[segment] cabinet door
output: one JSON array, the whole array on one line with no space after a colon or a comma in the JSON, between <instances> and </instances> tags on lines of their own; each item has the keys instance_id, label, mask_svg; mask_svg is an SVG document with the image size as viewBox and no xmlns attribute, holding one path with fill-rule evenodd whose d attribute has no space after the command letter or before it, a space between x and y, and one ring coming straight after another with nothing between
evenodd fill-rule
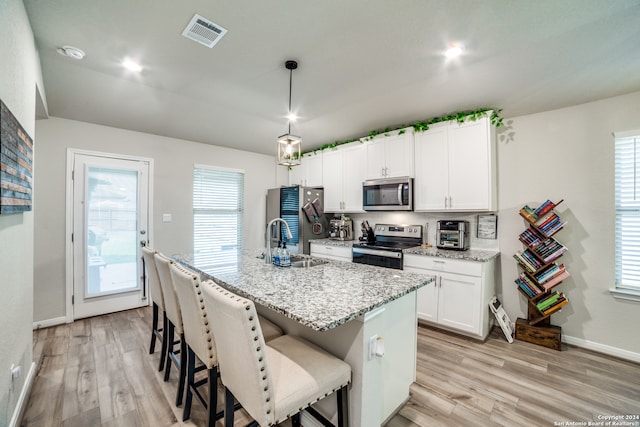
<instances>
[{"instance_id":1,"label":"cabinet door","mask_svg":"<svg viewBox=\"0 0 640 427\"><path fill-rule=\"evenodd\" d=\"M339 150L325 150L323 153L323 175L324 197L324 208L326 212L341 212L343 209L342 205L343 199L343 166L344 162L343 152Z\"/></svg>"},{"instance_id":2,"label":"cabinet door","mask_svg":"<svg viewBox=\"0 0 640 427\"><path fill-rule=\"evenodd\" d=\"M449 194L448 187L448 130L446 125L423 132L415 133L415 154L414 209L418 211L442 211L446 209Z\"/></svg>"},{"instance_id":3,"label":"cabinet door","mask_svg":"<svg viewBox=\"0 0 640 427\"><path fill-rule=\"evenodd\" d=\"M462 331L477 335L480 334L480 310L488 310L488 307L484 306L481 299L482 281L480 277L476 277L447 273L440 273L441 279L439 290L438 323Z\"/></svg>"},{"instance_id":4,"label":"cabinet door","mask_svg":"<svg viewBox=\"0 0 640 427\"><path fill-rule=\"evenodd\" d=\"M348 213L359 212L363 212L362 204L363 196L362 184L366 177L366 147L358 142L355 146L343 149L343 210ZM325 195L326 193L326 183L325 185ZM327 177L326 173L324 176Z\"/></svg>"},{"instance_id":5,"label":"cabinet door","mask_svg":"<svg viewBox=\"0 0 640 427\"><path fill-rule=\"evenodd\" d=\"M449 136L449 183L450 209L457 210L492 210L496 208L493 204L495 180L492 179L493 169L493 152L489 119L482 119L475 122L468 122L461 124L455 124L450 127Z\"/></svg>"},{"instance_id":6,"label":"cabinet door","mask_svg":"<svg viewBox=\"0 0 640 427\"><path fill-rule=\"evenodd\" d=\"M300 165L292 167L289 171L289 185L296 185L305 186L307 178L307 166L306 162L309 157L303 156L302 160Z\"/></svg>"},{"instance_id":7,"label":"cabinet door","mask_svg":"<svg viewBox=\"0 0 640 427\"><path fill-rule=\"evenodd\" d=\"M323 187L323 156L320 152L320 154L312 154L302 160L302 164L306 163L306 169L307 181L306 186L313 187Z\"/></svg>"},{"instance_id":8,"label":"cabinet door","mask_svg":"<svg viewBox=\"0 0 640 427\"><path fill-rule=\"evenodd\" d=\"M430 321L434 323L438 321L438 298L439 284L441 279L437 272L433 272L428 270L421 270L425 273L436 275L435 280L422 288L418 289L417 296L417 314L419 319Z\"/></svg>"},{"instance_id":9,"label":"cabinet door","mask_svg":"<svg viewBox=\"0 0 640 427\"><path fill-rule=\"evenodd\" d=\"M385 147L385 138L377 138L377 140L365 142L366 150L366 179L377 179L385 177L386 160Z\"/></svg>"},{"instance_id":10,"label":"cabinet door","mask_svg":"<svg viewBox=\"0 0 640 427\"><path fill-rule=\"evenodd\" d=\"M414 146L413 133L407 133L400 135L390 136L385 138L386 152L385 151L386 169L386 177L400 177L405 176L414 177Z\"/></svg>"}]
</instances>

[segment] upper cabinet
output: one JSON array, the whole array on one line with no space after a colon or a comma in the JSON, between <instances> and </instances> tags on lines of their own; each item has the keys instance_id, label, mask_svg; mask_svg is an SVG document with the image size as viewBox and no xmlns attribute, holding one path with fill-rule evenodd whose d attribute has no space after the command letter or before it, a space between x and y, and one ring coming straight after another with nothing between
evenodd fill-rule
<instances>
[{"instance_id":1,"label":"upper cabinet","mask_svg":"<svg viewBox=\"0 0 640 427\"><path fill-rule=\"evenodd\" d=\"M432 125L428 131L415 133L415 159L414 202L416 211L493 211L497 209L496 196L496 146L495 127L491 125L489 116L477 120L462 123L450 122Z\"/></svg>"},{"instance_id":2,"label":"upper cabinet","mask_svg":"<svg viewBox=\"0 0 640 427\"><path fill-rule=\"evenodd\" d=\"M342 212L349 213L362 212L362 183L366 178L366 148L364 144L357 142L332 149L328 149L323 152L323 179L325 212Z\"/></svg>"},{"instance_id":3,"label":"upper cabinet","mask_svg":"<svg viewBox=\"0 0 640 427\"><path fill-rule=\"evenodd\" d=\"M301 160L301 164L290 169L289 175L290 185L297 185L309 187L319 187L323 186L323 157L322 153L314 154L315 153L310 153L303 156Z\"/></svg>"},{"instance_id":4,"label":"upper cabinet","mask_svg":"<svg viewBox=\"0 0 640 427\"><path fill-rule=\"evenodd\" d=\"M388 178L405 176L414 177L414 133L413 128L406 128L398 132L388 136L379 136L370 141L366 138L364 138L366 149L366 161L367 165L366 178L369 179Z\"/></svg>"}]
</instances>

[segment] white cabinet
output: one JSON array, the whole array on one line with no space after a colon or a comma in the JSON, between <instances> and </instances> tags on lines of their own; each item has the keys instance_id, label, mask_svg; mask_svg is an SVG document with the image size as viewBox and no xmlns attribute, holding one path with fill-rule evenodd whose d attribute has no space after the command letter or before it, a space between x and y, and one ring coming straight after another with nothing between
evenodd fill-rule
<instances>
[{"instance_id":1,"label":"white cabinet","mask_svg":"<svg viewBox=\"0 0 640 427\"><path fill-rule=\"evenodd\" d=\"M337 261L343 261L352 262L352 251L351 247L345 246L331 246L310 242L310 255L315 257L324 258Z\"/></svg>"},{"instance_id":2,"label":"white cabinet","mask_svg":"<svg viewBox=\"0 0 640 427\"><path fill-rule=\"evenodd\" d=\"M413 128L405 128L395 134L387 136L378 136L372 141L365 142L366 150L367 167L366 178L372 179L407 176L414 177L414 133Z\"/></svg>"},{"instance_id":3,"label":"white cabinet","mask_svg":"<svg viewBox=\"0 0 640 427\"><path fill-rule=\"evenodd\" d=\"M362 183L365 179L366 169L365 146L361 143L357 142L331 150L325 150L323 154L323 179L325 212L362 212Z\"/></svg>"},{"instance_id":4,"label":"white cabinet","mask_svg":"<svg viewBox=\"0 0 640 427\"><path fill-rule=\"evenodd\" d=\"M289 172L289 177L290 185L298 185L310 187L319 187L323 186L323 176L322 172L323 158L322 153L315 154L310 152L302 157L300 165L292 167Z\"/></svg>"},{"instance_id":5,"label":"white cabinet","mask_svg":"<svg viewBox=\"0 0 640 427\"><path fill-rule=\"evenodd\" d=\"M404 261L404 270L412 272L429 274L435 276L435 281L418 290L417 305L417 312L418 318L438 326L478 338L484 339L489 335L492 319L488 304L495 291L495 261L479 262L409 254L405 254Z\"/></svg>"},{"instance_id":6,"label":"white cabinet","mask_svg":"<svg viewBox=\"0 0 640 427\"><path fill-rule=\"evenodd\" d=\"M415 159L414 202L416 211L496 211L496 197L497 193L496 178L495 127L491 125L489 116L477 120L462 123L450 122L433 125L428 131L415 133Z\"/></svg>"}]
</instances>

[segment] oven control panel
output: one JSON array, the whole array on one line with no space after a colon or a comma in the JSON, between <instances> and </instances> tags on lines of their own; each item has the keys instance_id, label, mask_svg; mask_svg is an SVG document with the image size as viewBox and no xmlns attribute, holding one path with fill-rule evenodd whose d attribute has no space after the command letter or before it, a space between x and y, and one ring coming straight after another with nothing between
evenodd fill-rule
<instances>
[{"instance_id":1,"label":"oven control panel","mask_svg":"<svg viewBox=\"0 0 640 427\"><path fill-rule=\"evenodd\" d=\"M422 239L422 225L404 225L382 224L375 224L374 231L376 236L399 237L404 237L415 238Z\"/></svg>"}]
</instances>

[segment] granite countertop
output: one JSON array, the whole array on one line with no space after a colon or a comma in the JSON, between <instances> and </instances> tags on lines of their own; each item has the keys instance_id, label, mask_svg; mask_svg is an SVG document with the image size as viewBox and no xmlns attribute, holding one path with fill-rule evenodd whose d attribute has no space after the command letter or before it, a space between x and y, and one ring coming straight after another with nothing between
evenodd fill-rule
<instances>
[{"instance_id":1,"label":"granite countertop","mask_svg":"<svg viewBox=\"0 0 640 427\"><path fill-rule=\"evenodd\" d=\"M319 244L325 246L343 247L350 248L355 244L361 242L358 240L336 240L328 238L321 239L315 239L310 241L310 243L315 244Z\"/></svg>"},{"instance_id":2,"label":"granite countertop","mask_svg":"<svg viewBox=\"0 0 640 427\"><path fill-rule=\"evenodd\" d=\"M487 262L498 256L501 252L497 251L472 249L465 251L461 251L438 249L436 247L424 248L417 246L416 247L403 250L403 253L408 254L436 257L482 262ZM360 243L360 240L342 241L325 238L326 239L320 239L312 240L311 243L329 246L346 247L351 248L353 244Z\"/></svg>"},{"instance_id":3,"label":"granite countertop","mask_svg":"<svg viewBox=\"0 0 640 427\"><path fill-rule=\"evenodd\" d=\"M435 257L482 262L487 262L497 257L501 253L498 251L484 250L470 249L465 251L461 251L441 249L434 247L426 248L418 247L403 250L403 254L410 254Z\"/></svg>"},{"instance_id":4,"label":"granite countertop","mask_svg":"<svg viewBox=\"0 0 640 427\"><path fill-rule=\"evenodd\" d=\"M248 298L256 303L269 308L317 331L325 331L339 326L391 301L399 298L433 281L433 277L398 270L340 261L328 261L324 264L306 268L289 267L285 268L265 264L263 259L259 258L263 250L223 251L219 259L225 259L225 264L220 263L214 267L206 267L194 262L193 255L173 255L172 259L201 274L202 280L211 279L233 292Z\"/></svg>"}]
</instances>

